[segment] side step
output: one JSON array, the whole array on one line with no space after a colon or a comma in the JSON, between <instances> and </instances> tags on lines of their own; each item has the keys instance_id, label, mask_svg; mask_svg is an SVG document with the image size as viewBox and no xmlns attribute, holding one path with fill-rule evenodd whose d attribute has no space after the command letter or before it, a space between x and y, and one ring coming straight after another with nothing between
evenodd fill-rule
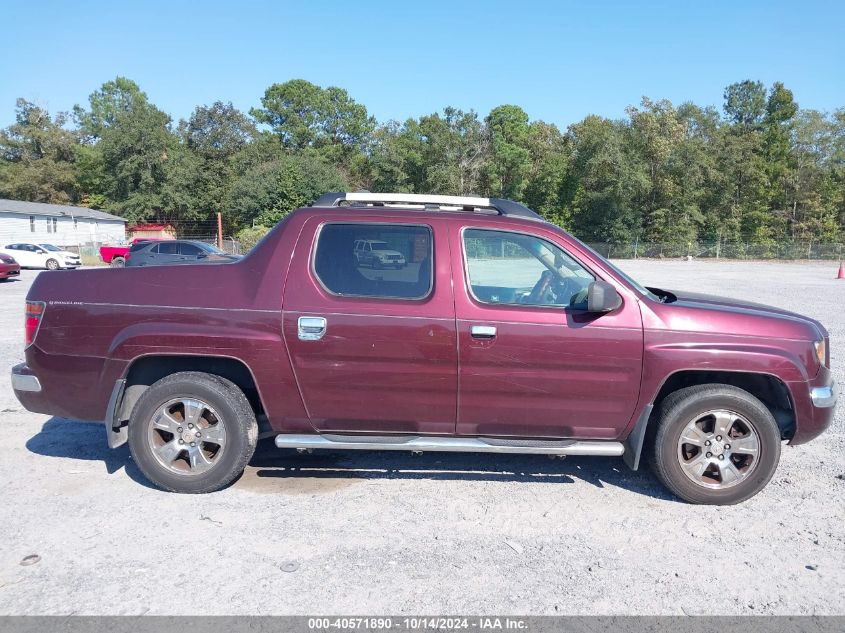
<instances>
[{"instance_id":1,"label":"side step","mask_svg":"<svg viewBox=\"0 0 845 633\"><path fill-rule=\"evenodd\" d=\"M276 436L275 443L278 448L316 449L372 450L455 452L468 452L512 454L568 455L609 456L621 456L624 452L623 443L608 441L543 440L521 440L494 438L417 436L374 436L323 434L280 434Z\"/></svg>"}]
</instances>

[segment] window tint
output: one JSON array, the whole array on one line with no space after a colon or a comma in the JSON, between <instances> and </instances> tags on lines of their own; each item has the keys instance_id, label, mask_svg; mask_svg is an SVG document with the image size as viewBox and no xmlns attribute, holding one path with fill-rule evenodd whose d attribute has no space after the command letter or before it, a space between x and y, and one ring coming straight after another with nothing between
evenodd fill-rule
<instances>
[{"instance_id":1,"label":"window tint","mask_svg":"<svg viewBox=\"0 0 845 633\"><path fill-rule=\"evenodd\" d=\"M429 227L420 226L360 224L326 224L320 230L314 261L316 275L328 291L338 295L402 299L417 299L426 297L432 290L432 233ZM354 247L359 240L374 240L385 243L384 250L366 251Z\"/></svg>"},{"instance_id":2,"label":"window tint","mask_svg":"<svg viewBox=\"0 0 845 633\"><path fill-rule=\"evenodd\" d=\"M189 256L198 256L205 253L205 251L192 244L186 243L179 243L180 252L182 255Z\"/></svg>"},{"instance_id":3,"label":"window tint","mask_svg":"<svg viewBox=\"0 0 845 633\"><path fill-rule=\"evenodd\" d=\"M158 252L161 254L170 255L174 255L178 254L179 247L178 243L172 242L163 242L158 245Z\"/></svg>"},{"instance_id":4,"label":"window tint","mask_svg":"<svg viewBox=\"0 0 845 633\"><path fill-rule=\"evenodd\" d=\"M485 303L500 304L586 308L587 287L594 279L593 275L560 248L550 242L533 236L494 230L469 229L464 231L463 238L468 277L472 293L477 300Z\"/></svg>"}]
</instances>

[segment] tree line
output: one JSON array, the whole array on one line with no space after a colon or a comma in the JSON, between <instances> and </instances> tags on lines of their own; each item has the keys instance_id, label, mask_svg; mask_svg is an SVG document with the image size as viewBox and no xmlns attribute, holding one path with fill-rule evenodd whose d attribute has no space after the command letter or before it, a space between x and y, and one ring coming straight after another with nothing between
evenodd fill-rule
<instances>
[{"instance_id":1,"label":"tree line","mask_svg":"<svg viewBox=\"0 0 845 633\"><path fill-rule=\"evenodd\" d=\"M517 199L587 241L613 243L742 241L758 244L804 241L837 242L845 238L845 108L829 113L799 108L790 90L778 82L767 88L761 82L746 80L726 87L721 111L714 107L644 98L617 120L591 115L561 131L555 124L534 120L518 105L500 105L484 116L452 107L418 118L380 123L341 87L324 88L300 79L270 86L247 114L224 102L198 106L187 120L173 121L130 79L119 77L91 93L87 104L53 115L32 102L18 99L15 122L0 132L0 197L85 206L114 212L132 222L157 219L186 230L222 212L227 233L241 233L247 239L328 190L358 190L480 195Z\"/></svg>"}]
</instances>

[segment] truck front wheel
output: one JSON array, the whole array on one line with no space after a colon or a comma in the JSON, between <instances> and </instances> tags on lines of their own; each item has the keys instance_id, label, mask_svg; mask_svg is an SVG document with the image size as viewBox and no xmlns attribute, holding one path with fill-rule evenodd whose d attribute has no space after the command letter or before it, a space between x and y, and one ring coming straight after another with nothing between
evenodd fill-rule
<instances>
[{"instance_id":1,"label":"truck front wheel","mask_svg":"<svg viewBox=\"0 0 845 633\"><path fill-rule=\"evenodd\" d=\"M758 399L746 391L730 385L706 384L684 388L667 396L660 406L656 429L653 435L651 463L658 477L673 493L691 503L718 505L727 505L742 502L755 495L767 485L776 470L780 458L781 442L779 427L768 408Z\"/></svg>"},{"instance_id":2,"label":"truck front wheel","mask_svg":"<svg viewBox=\"0 0 845 633\"><path fill-rule=\"evenodd\" d=\"M114 267L123 267L125 266L125 262L124 258L120 257L114 257L110 262L109 266Z\"/></svg>"},{"instance_id":3,"label":"truck front wheel","mask_svg":"<svg viewBox=\"0 0 845 633\"><path fill-rule=\"evenodd\" d=\"M166 490L183 493L206 493L222 489L240 476L255 450L258 434L257 424L253 410L242 391L230 381L215 375L198 372L179 372L163 378L152 385L141 395L133 410L129 424L128 440L132 456L142 473L155 485Z\"/></svg>"}]
</instances>

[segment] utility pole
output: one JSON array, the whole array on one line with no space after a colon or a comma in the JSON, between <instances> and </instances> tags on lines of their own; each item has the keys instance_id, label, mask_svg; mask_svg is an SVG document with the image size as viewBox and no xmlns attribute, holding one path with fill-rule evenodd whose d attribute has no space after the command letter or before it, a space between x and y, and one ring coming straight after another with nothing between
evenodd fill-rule
<instances>
[{"instance_id":1,"label":"utility pole","mask_svg":"<svg viewBox=\"0 0 845 633\"><path fill-rule=\"evenodd\" d=\"M217 212L217 236L218 248L223 249L222 221L222 216L221 212Z\"/></svg>"}]
</instances>

